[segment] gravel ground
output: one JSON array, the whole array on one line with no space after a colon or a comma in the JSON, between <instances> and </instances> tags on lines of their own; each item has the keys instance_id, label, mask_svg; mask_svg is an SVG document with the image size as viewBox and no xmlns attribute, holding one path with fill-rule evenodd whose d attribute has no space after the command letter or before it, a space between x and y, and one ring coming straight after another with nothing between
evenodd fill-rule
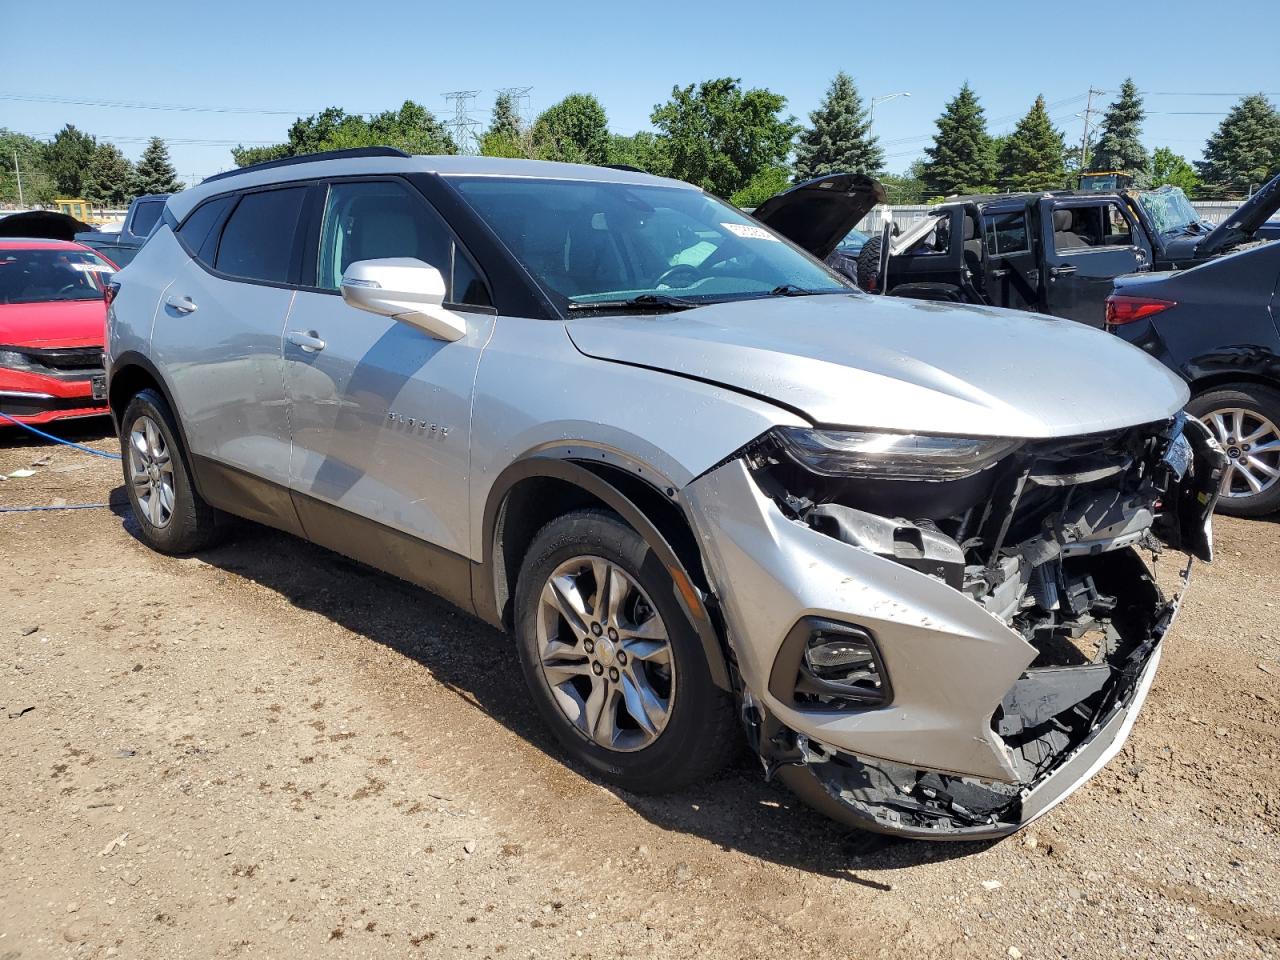
<instances>
[{"instance_id":1,"label":"gravel ground","mask_svg":"<svg viewBox=\"0 0 1280 960\"><path fill-rule=\"evenodd\" d=\"M1248 957L1280 955L1280 794L1276 729L1280 716L1280 526L1217 518L1218 562L1198 568L1150 697L1126 750L1088 785L1028 831L997 844L892 843L866 853L846 832L796 804L744 757L716 780L665 798L633 796L597 785L564 765L529 707L507 638L427 594L284 535L247 524L231 542L196 558L166 559L136 541L115 462L0 433L0 474L37 463L34 476L0 481L0 507L110 502L90 511L0 513L0 647L6 676L0 686L0 960L66 956L163 958L256 956L501 957ZM107 451L116 445L99 425L61 430Z\"/></svg>"}]
</instances>

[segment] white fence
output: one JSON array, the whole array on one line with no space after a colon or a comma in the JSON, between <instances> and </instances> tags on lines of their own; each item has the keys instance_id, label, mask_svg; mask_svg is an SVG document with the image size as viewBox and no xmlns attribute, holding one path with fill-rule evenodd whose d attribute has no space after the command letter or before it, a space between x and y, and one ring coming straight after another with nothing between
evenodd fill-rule
<instances>
[{"instance_id":1,"label":"white fence","mask_svg":"<svg viewBox=\"0 0 1280 960\"><path fill-rule=\"evenodd\" d=\"M894 222L900 229L904 229L927 216L929 212L935 209L934 205L912 204L910 205L881 205L876 207L858 224L857 229L869 234L877 234L888 220ZM1192 205L1200 216L1209 222L1215 224L1219 223L1240 206L1243 201L1191 201Z\"/></svg>"}]
</instances>

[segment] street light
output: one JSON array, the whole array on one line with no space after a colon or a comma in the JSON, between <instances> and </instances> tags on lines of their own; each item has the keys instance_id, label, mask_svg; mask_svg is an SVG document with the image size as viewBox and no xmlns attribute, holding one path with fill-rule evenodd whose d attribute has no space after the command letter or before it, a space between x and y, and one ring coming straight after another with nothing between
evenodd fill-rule
<instances>
[{"instance_id":1,"label":"street light","mask_svg":"<svg viewBox=\"0 0 1280 960\"><path fill-rule=\"evenodd\" d=\"M909 97L913 94L909 92L900 92L896 93L874 97L869 100L868 119L868 135L870 133L874 117L874 111L876 104L892 100L901 97Z\"/></svg>"}]
</instances>

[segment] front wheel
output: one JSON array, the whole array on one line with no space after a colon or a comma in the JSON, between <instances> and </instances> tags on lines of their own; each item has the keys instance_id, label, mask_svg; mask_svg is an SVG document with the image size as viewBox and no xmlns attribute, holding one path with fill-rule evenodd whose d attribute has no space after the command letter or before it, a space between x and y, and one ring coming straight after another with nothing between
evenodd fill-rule
<instances>
[{"instance_id":1,"label":"front wheel","mask_svg":"<svg viewBox=\"0 0 1280 960\"><path fill-rule=\"evenodd\" d=\"M162 396L153 389L144 389L131 399L121 419L121 447L125 485L142 540L153 549L166 554L184 554L206 547L215 540L220 529L218 513L202 499L193 484L189 466L173 414Z\"/></svg>"},{"instance_id":2,"label":"front wheel","mask_svg":"<svg viewBox=\"0 0 1280 960\"><path fill-rule=\"evenodd\" d=\"M1227 453L1228 465L1222 480L1217 508L1219 513L1249 517L1265 516L1280 510L1280 392L1265 386L1254 384L1239 384L1211 389L1192 398L1186 411L1201 420L1210 430Z\"/></svg>"},{"instance_id":3,"label":"front wheel","mask_svg":"<svg viewBox=\"0 0 1280 960\"><path fill-rule=\"evenodd\" d=\"M643 539L611 513L584 509L551 521L538 533L523 562L515 596L517 641L523 671L537 708L571 758L608 781L638 793L674 790L712 773L730 757L736 732L730 697L714 685L698 635L675 597L671 577Z\"/></svg>"}]
</instances>

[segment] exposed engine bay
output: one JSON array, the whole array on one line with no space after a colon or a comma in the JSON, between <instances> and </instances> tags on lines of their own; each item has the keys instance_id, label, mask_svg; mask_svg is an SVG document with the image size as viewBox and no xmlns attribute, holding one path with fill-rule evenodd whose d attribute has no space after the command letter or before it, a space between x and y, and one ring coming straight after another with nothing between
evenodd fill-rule
<instances>
[{"instance_id":1,"label":"exposed engine bay","mask_svg":"<svg viewBox=\"0 0 1280 960\"><path fill-rule=\"evenodd\" d=\"M802 768L818 782L848 821L866 829L934 836L1008 833L1026 818L1021 804L1036 785L1058 769L1118 712L1128 707L1176 610L1177 598L1165 598L1148 565L1170 548L1207 561L1211 551L1208 527L1225 459L1201 423L1181 417L1101 435L1023 442L991 467L957 480L913 480L819 475L789 455L785 445L766 438L743 454L756 482L786 516L836 540L913 569L968 596L1033 647L1035 657L990 715L991 728L1006 745L1017 782L982 780L844 753L787 728L748 694L743 716L769 773L778 773L797 791L796 768ZM814 711L883 709L892 705L892 677L886 675L874 639L853 628L818 623L797 643L784 642L769 691L789 706Z\"/></svg>"}]
</instances>

